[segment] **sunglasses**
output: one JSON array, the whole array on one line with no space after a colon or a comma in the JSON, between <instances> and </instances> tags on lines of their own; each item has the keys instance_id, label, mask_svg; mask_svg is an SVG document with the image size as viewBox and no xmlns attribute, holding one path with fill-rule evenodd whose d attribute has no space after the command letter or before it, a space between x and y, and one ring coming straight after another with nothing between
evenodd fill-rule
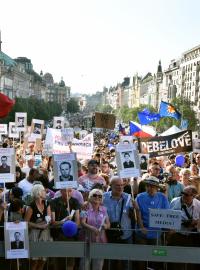
<instances>
[{"instance_id":1,"label":"sunglasses","mask_svg":"<svg viewBox=\"0 0 200 270\"><path fill-rule=\"evenodd\" d=\"M97 198L102 198L102 195L98 194L93 194L94 199L95 198L99 197Z\"/></svg>"}]
</instances>

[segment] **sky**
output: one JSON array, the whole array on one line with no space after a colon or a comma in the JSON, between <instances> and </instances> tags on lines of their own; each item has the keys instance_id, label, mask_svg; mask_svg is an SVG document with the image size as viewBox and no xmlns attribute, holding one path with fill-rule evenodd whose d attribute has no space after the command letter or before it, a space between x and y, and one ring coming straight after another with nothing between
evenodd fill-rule
<instances>
[{"instance_id":1,"label":"sky","mask_svg":"<svg viewBox=\"0 0 200 270\"><path fill-rule=\"evenodd\" d=\"M104 86L110 87L122 82L124 77L138 74L144 77L147 72L156 73L158 62L161 58L163 69L168 67L171 60L180 57L183 52L200 44L200 18L199 14L200 6L200 0L55 0L0 0L0 27L2 39L2 51L13 58L22 56L31 59L34 70L40 74L41 69L44 74L48 72L52 74L55 82L59 82L62 76L66 84L71 87L71 93L78 92L84 94L91 94L102 90Z\"/></svg>"}]
</instances>

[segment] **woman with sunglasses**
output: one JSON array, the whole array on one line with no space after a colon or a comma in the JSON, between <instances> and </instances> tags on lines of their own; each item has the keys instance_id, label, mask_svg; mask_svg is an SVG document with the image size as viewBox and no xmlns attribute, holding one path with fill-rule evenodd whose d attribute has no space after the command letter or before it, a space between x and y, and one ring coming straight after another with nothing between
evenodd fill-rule
<instances>
[{"instance_id":1,"label":"woman with sunglasses","mask_svg":"<svg viewBox=\"0 0 200 270\"><path fill-rule=\"evenodd\" d=\"M81 211L81 222L82 226L86 229L87 235L87 239L93 242L106 243L107 241L105 230L110 228L110 224L108 216L106 206L105 208L102 204L102 200L103 194L102 190L98 189L94 189L90 191L88 199L89 202L87 211ZM92 260L92 269L99 270L103 268L104 259L95 259L97 260Z\"/></svg>"}]
</instances>

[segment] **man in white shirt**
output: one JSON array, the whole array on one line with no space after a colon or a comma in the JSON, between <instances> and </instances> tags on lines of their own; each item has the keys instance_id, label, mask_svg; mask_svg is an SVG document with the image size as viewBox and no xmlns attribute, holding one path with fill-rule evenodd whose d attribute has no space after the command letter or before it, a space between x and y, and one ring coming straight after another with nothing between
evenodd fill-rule
<instances>
[{"instance_id":1,"label":"man in white shirt","mask_svg":"<svg viewBox=\"0 0 200 270\"><path fill-rule=\"evenodd\" d=\"M22 180L18 183L18 187L20 187L23 191L23 199L25 199L27 195L29 195L31 193L33 185L33 182L36 181L39 174L38 170L34 168L32 168L31 170L30 168L29 176L26 178Z\"/></svg>"}]
</instances>

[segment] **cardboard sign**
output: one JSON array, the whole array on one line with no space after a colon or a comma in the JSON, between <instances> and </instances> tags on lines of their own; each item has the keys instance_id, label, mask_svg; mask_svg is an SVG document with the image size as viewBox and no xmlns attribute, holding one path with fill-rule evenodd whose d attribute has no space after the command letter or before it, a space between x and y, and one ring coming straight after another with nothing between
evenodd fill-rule
<instances>
[{"instance_id":1,"label":"cardboard sign","mask_svg":"<svg viewBox=\"0 0 200 270\"><path fill-rule=\"evenodd\" d=\"M196 153L200 153L200 139L193 139L193 152Z\"/></svg>"},{"instance_id":2,"label":"cardboard sign","mask_svg":"<svg viewBox=\"0 0 200 270\"><path fill-rule=\"evenodd\" d=\"M112 129L112 131L115 127L116 116L113 114L103 113L95 112L95 127L99 128Z\"/></svg>"},{"instance_id":3,"label":"cardboard sign","mask_svg":"<svg viewBox=\"0 0 200 270\"><path fill-rule=\"evenodd\" d=\"M172 135L148 138L139 138L138 141L139 152L143 154L149 154L150 158L153 157L169 155L175 153L190 152L193 150L192 143L192 132L189 130L185 131L184 131L173 134Z\"/></svg>"},{"instance_id":4,"label":"cardboard sign","mask_svg":"<svg viewBox=\"0 0 200 270\"><path fill-rule=\"evenodd\" d=\"M175 230L180 230L181 228L182 217L181 216L182 211L180 210L162 209L149 209L149 226L155 228L163 228Z\"/></svg>"}]
</instances>

